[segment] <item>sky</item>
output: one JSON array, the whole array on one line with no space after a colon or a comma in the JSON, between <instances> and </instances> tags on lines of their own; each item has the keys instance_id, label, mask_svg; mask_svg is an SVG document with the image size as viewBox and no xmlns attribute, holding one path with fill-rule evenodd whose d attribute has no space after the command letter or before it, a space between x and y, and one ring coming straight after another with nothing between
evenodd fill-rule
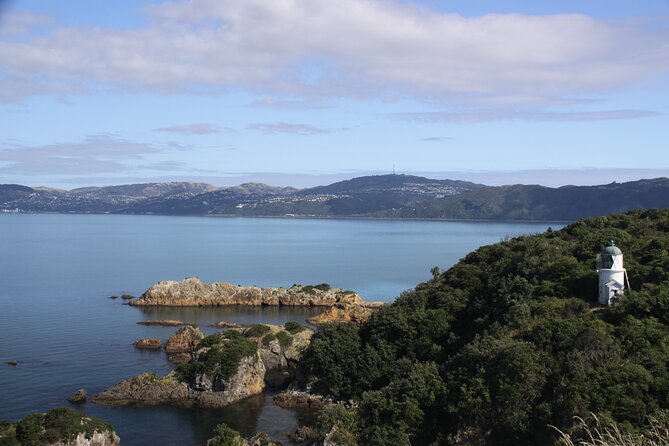
<instances>
[{"instance_id":1,"label":"sky","mask_svg":"<svg viewBox=\"0 0 669 446\"><path fill-rule=\"evenodd\" d=\"M526 0L414 0L201 0L92 2L88 0L0 1L0 182L65 188L158 181L200 181L222 186L250 182L306 187L369 174L400 173L475 181L487 184L600 184L669 175L669 0Z\"/></svg>"}]
</instances>

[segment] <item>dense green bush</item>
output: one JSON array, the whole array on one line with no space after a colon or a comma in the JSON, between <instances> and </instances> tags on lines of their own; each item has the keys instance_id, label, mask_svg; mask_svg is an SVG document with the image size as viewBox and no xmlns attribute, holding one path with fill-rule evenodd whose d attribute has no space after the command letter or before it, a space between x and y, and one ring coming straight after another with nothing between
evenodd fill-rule
<instances>
[{"instance_id":1,"label":"dense green bush","mask_svg":"<svg viewBox=\"0 0 669 446\"><path fill-rule=\"evenodd\" d=\"M5 423L0 424L0 445L6 446L15 445L23 445L28 446L72 442L80 433L84 433L86 438L91 438L93 432L113 431L113 427L109 424L96 418L85 416L81 413L71 408L64 407L51 410L45 414L29 414L15 424Z\"/></svg>"},{"instance_id":2,"label":"dense green bush","mask_svg":"<svg viewBox=\"0 0 669 446\"><path fill-rule=\"evenodd\" d=\"M200 342L200 346L205 346L210 347L208 351L200 355L197 359L181 365L177 369L177 373L181 380L192 382L198 374L204 373L211 379L229 380L237 371L242 358L255 355L257 351L257 344L253 341L248 339L236 331L229 330L220 334L207 336ZM217 339L218 343L214 343Z\"/></svg>"},{"instance_id":3,"label":"dense green bush","mask_svg":"<svg viewBox=\"0 0 669 446\"><path fill-rule=\"evenodd\" d=\"M249 337L259 337L264 335L270 331L271 329L269 326L261 324L257 324L250 327L244 331L244 336Z\"/></svg>"},{"instance_id":4,"label":"dense green bush","mask_svg":"<svg viewBox=\"0 0 669 446\"><path fill-rule=\"evenodd\" d=\"M213 437L207 441L207 446L243 446L247 444L243 438L240 433L231 428L224 423L223 423L216 426Z\"/></svg>"},{"instance_id":5,"label":"dense green bush","mask_svg":"<svg viewBox=\"0 0 669 446\"><path fill-rule=\"evenodd\" d=\"M337 324L322 326L303 356L300 365L311 378L314 391L339 398L359 400L360 444L410 444L414 446L457 443L464 444L513 445L551 444L558 438L550 425L563 429L573 425L573 416L593 413L617 423L623 429L634 430L659 411L669 409L669 210L651 210L594 218L578 222L557 231L505 240L472 252L445 273L434 268L432 279L399 296L394 303L377 311L365 325ZM597 306L596 255L612 238L623 251L632 286L620 303L606 308Z\"/></svg>"},{"instance_id":6,"label":"dense green bush","mask_svg":"<svg viewBox=\"0 0 669 446\"><path fill-rule=\"evenodd\" d=\"M296 334L309 328L297 322L293 321L289 321L284 324L284 329L286 329L289 333L294 334Z\"/></svg>"}]
</instances>

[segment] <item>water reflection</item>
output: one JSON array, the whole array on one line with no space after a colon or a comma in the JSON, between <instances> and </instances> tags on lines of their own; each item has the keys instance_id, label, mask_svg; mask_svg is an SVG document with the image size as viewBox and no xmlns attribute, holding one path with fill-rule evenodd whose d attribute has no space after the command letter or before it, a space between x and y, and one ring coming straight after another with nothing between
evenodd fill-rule
<instances>
[{"instance_id":1,"label":"water reflection","mask_svg":"<svg viewBox=\"0 0 669 446\"><path fill-rule=\"evenodd\" d=\"M186 323L202 326L208 326L223 321L241 324L256 323L282 325L286 322L291 321L305 322L305 320L324 311L324 308L311 307L245 306L228 306L224 307L136 307L141 318L137 320L160 319L173 319L180 320Z\"/></svg>"}]
</instances>

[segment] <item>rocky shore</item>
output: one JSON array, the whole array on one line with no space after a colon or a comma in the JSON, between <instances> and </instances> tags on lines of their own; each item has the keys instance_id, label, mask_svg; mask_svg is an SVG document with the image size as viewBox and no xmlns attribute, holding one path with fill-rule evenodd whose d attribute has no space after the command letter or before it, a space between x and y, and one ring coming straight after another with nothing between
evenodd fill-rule
<instances>
[{"instance_id":1,"label":"rocky shore","mask_svg":"<svg viewBox=\"0 0 669 446\"><path fill-rule=\"evenodd\" d=\"M30 414L15 423L0 423L0 445L31 445L54 446L120 446L120 439L111 425L99 419L87 416L71 408L64 407L52 409L46 413Z\"/></svg>"},{"instance_id":2,"label":"rocky shore","mask_svg":"<svg viewBox=\"0 0 669 446\"><path fill-rule=\"evenodd\" d=\"M251 326L233 328L206 337L199 329L191 326L183 326L167 341L166 354L183 354L182 364L174 371L163 377L147 372L121 382L93 397L92 401L99 404L116 405L148 405L169 404L221 408L240 400L261 393L267 385L276 387L285 385L295 378L299 358L308 345L314 332L307 327L292 322L282 326L256 324Z\"/></svg>"},{"instance_id":3,"label":"rocky shore","mask_svg":"<svg viewBox=\"0 0 669 446\"><path fill-rule=\"evenodd\" d=\"M115 405L148 405L171 404L185 406L198 406L212 408L222 408L247 397L261 393L265 386L264 381L265 368L258 356L243 358L240 362L237 371L230 379L218 381L202 374L191 383L185 382L178 376L177 372L173 372L163 377L159 377L153 372L144 373L121 382L93 397L92 401L98 404Z\"/></svg>"},{"instance_id":4,"label":"rocky shore","mask_svg":"<svg viewBox=\"0 0 669 446\"><path fill-rule=\"evenodd\" d=\"M251 286L241 286L223 282L203 284L198 278L188 278L181 281L163 281L152 286L137 299L129 303L134 306L215 306L238 305L263 306L320 306L329 307L339 303L363 305L364 301L358 294L352 291L346 291L339 288L333 288L326 284L312 286L308 285L294 285L289 288L262 288Z\"/></svg>"}]
</instances>

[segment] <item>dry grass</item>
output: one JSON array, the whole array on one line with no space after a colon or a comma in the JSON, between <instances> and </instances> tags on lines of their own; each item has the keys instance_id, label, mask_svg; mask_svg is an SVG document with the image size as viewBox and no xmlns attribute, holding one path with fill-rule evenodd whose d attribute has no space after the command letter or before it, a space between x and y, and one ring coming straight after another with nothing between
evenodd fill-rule
<instances>
[{"instance_id":1,"label":"dry grass","mask_svg":"<svg viewBox=\"0 0 669 446\"><path fill-rule=\"evenodd\" d=\"M648 424L640 433L630 433L621 431L619 427L615 424L604 426L602 424L596 415L592 414L593 421L588 423L579 417L575 417L579 424L574 433L567 434L556 428L551 426L558 431L560 437L557 444L563 446L665 446L669 445L669 413L665 412L660 414L657 418L653 417L648 417Z\"/></svg>"}]
</instances>

